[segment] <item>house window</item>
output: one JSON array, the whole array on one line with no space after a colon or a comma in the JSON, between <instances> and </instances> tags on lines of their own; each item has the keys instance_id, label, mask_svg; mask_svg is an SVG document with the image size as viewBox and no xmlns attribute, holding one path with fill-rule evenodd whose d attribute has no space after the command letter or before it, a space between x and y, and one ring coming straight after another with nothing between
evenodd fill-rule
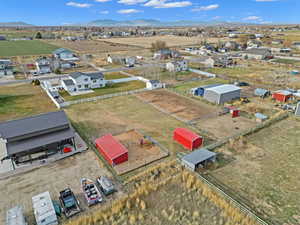
<instances>
[{"instance_id":1,"label":"house window","mask_svg":"<svg viewBox=\"0 0 300 225\"><path fill-rule=\"evenodd\" d=\"M89 86L87 83L85 86L86 89L90 87Z\"/></svg>"},{"instance_id":2,"label":"house window","mask_svg":"<svg viewBox=\"0 0 300 225\"><path fill-rule=\"evenodd\" d=\"M87 82L88 80L88 78L85 78L84 81Z\"/></svg>"},{"instance_id":3,"label":"house window","mask_svg":"<svg viewBox=\"0 0 300 225\"><path fill-rule=\"evenodd\" d=\"M93 80L93 83L96 83L97 80Z\"/></svg>"},{"instance_id":4,"label":"house window","mask_svg":"<svg viewBox=\"0 0 300 225\"><path fill-rule=\"evenodd\" d=\"M81 85L78 85L78 88L81 88Z\"/></svg>"}]
</instances>

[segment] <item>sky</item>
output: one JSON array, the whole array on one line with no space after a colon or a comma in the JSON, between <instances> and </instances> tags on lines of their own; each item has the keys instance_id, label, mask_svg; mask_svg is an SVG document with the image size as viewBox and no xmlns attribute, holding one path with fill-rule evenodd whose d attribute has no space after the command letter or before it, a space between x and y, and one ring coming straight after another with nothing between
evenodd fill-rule
<instances>
[{"instance_id":1,"label":"sky","mask_svg":"<svg viewBox=\"0 0 300 225\"><path fill-rule=\"evenodd\" d=\"M213 20L231 22L247 22L264 24L269 23L286 23L300 24L300 0L0 0L0 7L1 11L0 18L0 22L11 22L20 21L36 25L64 25L89 22L95 20L102 19L123 20L146 19L154 19L164 21L189 20L196 21L211 21Z\"/></svg>"}]
</instances>

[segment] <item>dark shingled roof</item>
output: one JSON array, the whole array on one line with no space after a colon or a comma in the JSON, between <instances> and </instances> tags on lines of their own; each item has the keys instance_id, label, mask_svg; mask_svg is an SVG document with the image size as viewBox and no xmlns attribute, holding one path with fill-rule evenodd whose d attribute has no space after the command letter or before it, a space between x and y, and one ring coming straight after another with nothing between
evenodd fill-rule
<instances>
[{"instance_id":1,"label":"dark shingled roof","mask_svg":"<svg viewBox=\"0 0 300 225\"><path fill-rule=\"evenodd\" d=\"M104 77L103 73L99 72L87 73L77 72L73 72L75 73L71 73L70 76L71 77L75 79L76 79L81 76L87 76L91 78L92 79L100 79L104 78Z\"/></svg>"},{"instance_id":2,"label":"dark shingled roof","mask_svg":"<svg viewBox=\"0 0 300 225\"><path fill-rule=\"evenodd\" d=\"M69 125L69 122L66 115L64 111L59 111L55 112L52 112L38 115L21 119L14 120L0 123L0 137L7 139L29 134L59 127L60 126L64 126Z\"/></svg>"},{"instance_id":3,"label":"dark shingled roof","mask_svg":"<svg viewBox=\"0 0 300 225\"><path fill-rule=\"evenodd\" d=\"M66 86L74 86L75 85L73 81L74 80L68 79L64 80L63 81Z\"/></svg>"}]
</instances>

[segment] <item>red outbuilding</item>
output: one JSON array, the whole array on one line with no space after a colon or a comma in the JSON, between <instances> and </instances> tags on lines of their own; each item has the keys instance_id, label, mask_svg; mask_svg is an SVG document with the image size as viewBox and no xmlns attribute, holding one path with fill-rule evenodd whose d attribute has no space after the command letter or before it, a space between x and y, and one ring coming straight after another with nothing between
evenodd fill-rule
<instances>
[{"instance_id":1,"label":"red outbuilding","mask_svg":"<svg viewBox=\"0 0 300 225\"><path fill-rule=\"evenodd\" d=\"M97 148L104 158L112 165L117 165L126 161L128 161L128 150L117 140L110 134L108 134L100 138L96 139L95 144Z\"/></svg>"},{"instance_id":2,"label":"red outbuilding","mask_svg":"<svg viewBox=\"0 0 300 225\"><path fill-rule=\"evenodd\" d=\"M281 102L285 102L287 101L293 96L291 92L289 91L283 90L279 90L281 91L277 91L272 94L272 98L276 100Z\"/></svg>"},{"instance_id":3,"label":"red outbuilding","mask_svg":"<svg viewBox=\"0 0 300 225\"><path fill-rule=\"evenodd\" d=\"M240 110L233 106L229 106L227 107L229 111L232 116L232 118L239 117L240 115Z\"/></svg>"},{"instance_id":4,"label":"red outbuilding","mask_svg":"<svg viewBox=\"0 0 300 225\"><path fill-rule=\"evenodd\" d=\"M177 128L174 130L173 139L176 141L180 144L187 149L192 151L193 150L197 148L201 147L201 146L203 142L203 138L200 136L189 130L185 128Z\"/></svg>"}]
</instances>

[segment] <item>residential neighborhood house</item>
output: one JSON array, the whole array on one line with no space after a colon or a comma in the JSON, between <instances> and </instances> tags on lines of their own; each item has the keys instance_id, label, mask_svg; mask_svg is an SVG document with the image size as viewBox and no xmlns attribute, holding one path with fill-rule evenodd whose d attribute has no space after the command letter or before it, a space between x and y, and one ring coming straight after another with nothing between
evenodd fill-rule
<instances>
[{"instance_id":1,"label":"residential neighborhood house","mask_svg":"<svg viewBox=\"0 0 300 225\"><path fill-rule=\"evenodd\" d=\"M187 60L175 60L177 61L168 62L166 65L166 69L171 72L175 72L186 71L188 70L188 64Z\"/></svg>"},{"instance_id":2,"label":"residential neighborhood house","mask_svg":"<svg viewBox=\"0 0 300 225\"><path fill-rule=\"evenodd\" d=\"M11 60L7 59L0 59L0 77L5 76L13 75L13 68Z\"/></svg>"},{"instance_id":3,"label":"residential neighborhood house","mask_svg":"<svg viewBox=\"0 0 300 225\"><path fill-rule=\"evenodd\" d=\"M77 61L80 59L78 58L77 58L73 52L67 49L62 48L58 48L60 49L56 49L53 53L53 56L56 58L66 61Z\"/></svg>"},{"instance_id":4,"label":"residential neighborhood house","mask_svg":"<svg viewBox=\"0 0 300 225\"><path fill-rule=\"evenodd\" d=\"M264 48L252 48L254 49L249 49L243 52L242 54L243 58L252 59L263 60L267 59L271 59L273 57L271 51L271 50Z\"/></svg>"},{"instance_id":5,"label":"residential neighborhood house","mask_svg":"<svg viewBox=\"0 0 300 225\"><path fill-rule=\"evenodd\" d=\"M67 91L70 93L75 92L93 89L104 87L105 87L106 83L103 73L100 72L88 73L74 72L69 75L67 79L62 80L62 87Z\"/></svg>"},{"instance_id":6,"label":"residential neighborhood house","mask_svg":"<svg viewBox=\"0 0 300 225\"><path fill-rule=\"evenodd\" d=\"M38 73L41 74L51 73L52 72L51 69L51 60L46 57L42 57L37 59L35 65L36 63L36 68Z\"/></svg>"}]
</instances>

